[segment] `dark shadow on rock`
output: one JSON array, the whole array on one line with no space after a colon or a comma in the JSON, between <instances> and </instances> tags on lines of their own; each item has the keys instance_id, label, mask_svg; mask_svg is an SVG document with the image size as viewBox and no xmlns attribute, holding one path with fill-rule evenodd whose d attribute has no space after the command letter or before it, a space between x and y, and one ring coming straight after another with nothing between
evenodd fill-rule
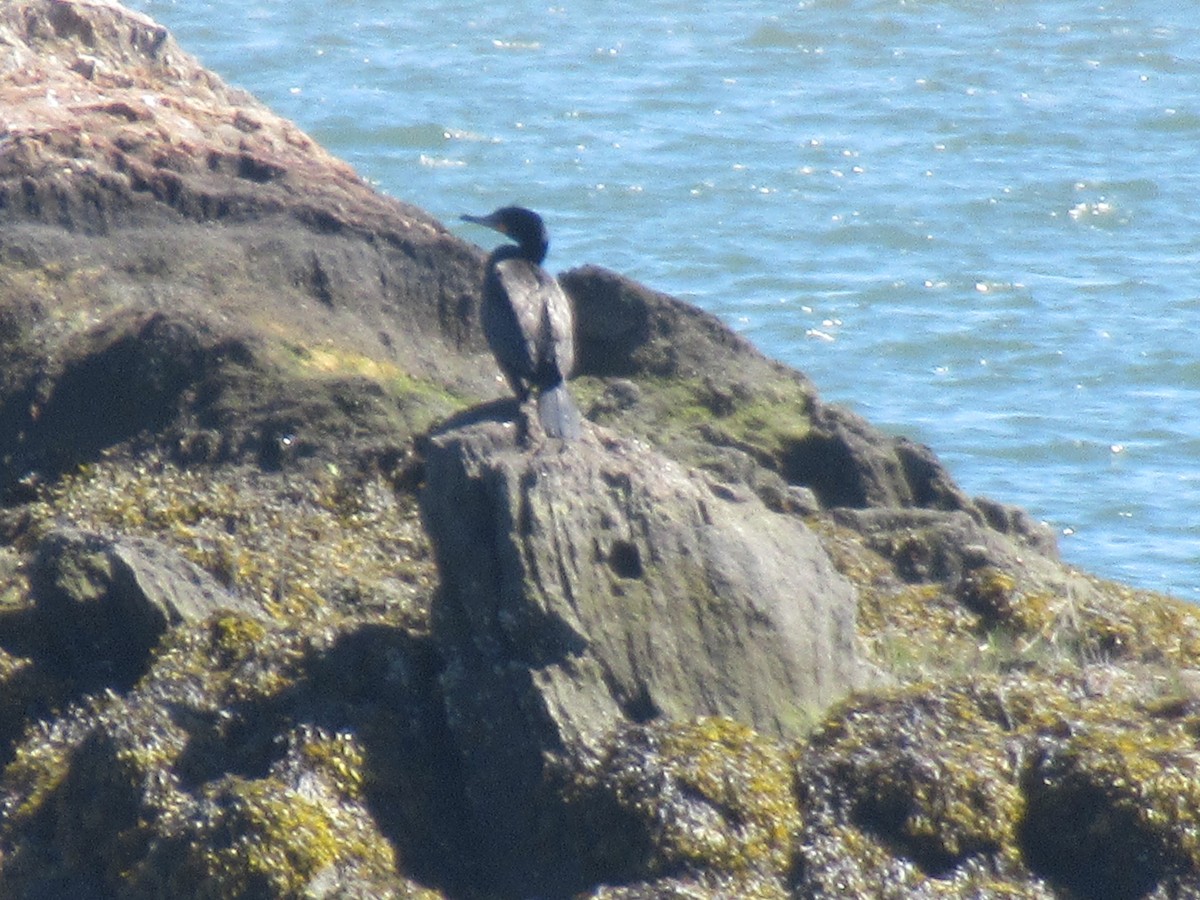
<instances>
[{"instance_id":1,"label":"dark shadow on rock","mask_svg":"<svg viewBox=\"0 0 1200 900\"><path fill-rule=\"evenodd\" d=\"M783 476L791 483L808 486L824 508L862 508L868 505L868 491L850 447L845 439L836 434L814 433L794 444L784 463Z\"/></svg>"},{"instance_id":2,"label":"dark shadow on rock","mask_svg":"<svg viewBox=\"0 0 1200 900\"><path fill-rule=\"evenodd\" d=\"M189 387L205 378L211 357L194 325L156 313L106 323L65 352L62 370L26 369L25 383L0 399L0 493L10 492L16 482L34 470L45 480L52 480L81 463L95 460L104 449L134 438L159 432L178 415L182 396Z\"/></svg>"},{"instance_id":3,"label":"dark shadow on rock","mask_svg":"<svg viewBox=\"0 0 1200 900\"><path fill-rule=\"evenodd\" d=\"M949 474L928 448L904 438L885 435L853 413L835 406L819 405L814 411L812 433L794 444L783 462L783 475L790 482L811 487L825 508L912 507L945 510L960 510L970 505L971 499L955 485Z\"/></svg>"},{"instance_id":4,"label":"dark shadow on rock","mask_svg":"<svg viewBox=\"0 0 1200 900\"><path fill-rule=\"evenodd\" d=\"M360 729L371 777L366 786L366 799L382 831L398 848L406 873L453 896L488 888L487 873L479 869L475 850L480 839L472 827L463 790L461 763L447 722L440 681L445 664L430 639L385 626L365 626L342 637L314 666L312 680L339 703L354 704L383 713L373 725Z\"/></svg>"},{"instance_id":5,"label":"dark shadow on rock","mask_svg":"<svg viewBox=\"0 0 1200 900\"><path fill-rule=\"evenodd\" d=\"M457 413L441 422L426 435L420 438L421 443L427 446L430 438L449 432L483 423L513 424L523 427L521 404L515 397L507 397L472 406Z\"/></svg>"},{"instance_id":6,"label":"dark shadow on rock","mask_svg":"<svg viewBox=\"0 0 1200 900\"><path fill-rule=\"evenodd\" d=\"M1093 900L1137 900L1150 896L1188 896L1177 893L1180 882L1195 886L1197 874L1184 850L1172 845L1177 839L1167 816L1149 821L1130 796L1139 789L1126 783L1111 784L1097 772L1088 770L1085 751L1076 756L1059 748L1033 760L1021 777L1028 804L1018 837L1030 868L1072 897L1084 897Z\"/></svg>"}]
</instances>

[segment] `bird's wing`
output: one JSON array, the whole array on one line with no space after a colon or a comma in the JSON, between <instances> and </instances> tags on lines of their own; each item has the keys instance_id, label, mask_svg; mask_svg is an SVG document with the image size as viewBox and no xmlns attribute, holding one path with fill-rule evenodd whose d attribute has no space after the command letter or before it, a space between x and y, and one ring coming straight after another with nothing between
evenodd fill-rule
<instances>
[{"instance_id":1,"label":"bird's wing","mask_svg":"<svg viewBox=\"0 0 1200 900\"><path fill-rule=\"evenodd\" d=\"M496 267L497 275L516 317L522 334L532 342L537 334L545 303L545 285L539 277L540 269L527 261L518 259L501 261Z\"/></svg>"},{"instance_id":2,"label":"bird's wing","mask_svg":"<svg viewBox=\"0 0 1200 900\"><path fill-rule=\"evenodd\" d=\"M531 379L537 364L537 341L543 306L536 270L528 261L516 259L499 260L490 270L484 292L482 323L486 338L498 362L510 378Z\"/></svg>"},{"instance_id":3,"label":"bird's wing","mask_svg":"<svg viewBox=\"0 0 1200 900\"><path fill-rule=\"evenodd\" d=\"M574 317L571 302L554 277L542 270L540 274L543 281L542 295L545 299L542 332L540 338L539 355L544 360L552 359L560 375L565 378L573 372L575 355L574 342Z\"/></svg>"},{"instance_id":4,"label":"bird's wing","mask_svg":"<svg viewBox=\"0 0 1200 900\"><path fill-rule=\"evenodd\" d=\"M541 386L569 376L574 366L574 319L571 304L554 277L540 267L522 259L503 259L495 263L486 286L483 319L484 330L496 358L511 380L515 377L533 381Z\"/></svg>"}]
</instances>

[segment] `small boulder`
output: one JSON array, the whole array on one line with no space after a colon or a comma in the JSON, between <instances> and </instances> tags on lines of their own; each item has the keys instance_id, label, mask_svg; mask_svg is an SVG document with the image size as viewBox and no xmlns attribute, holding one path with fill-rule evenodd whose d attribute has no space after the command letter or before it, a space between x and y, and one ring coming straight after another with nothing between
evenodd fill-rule
<instances>
[{"instance_id":1,"label":"small boulder","mask_svg":"<svg viewBox=\"0 0 1200 900\"><path fill-rule=\"evenodd\" d=\"M202 570L156 540L136 537L108 538L68 527L52 531L39 545L29 574L37 618L51 668L80 681L82 687L100 686L129 687L145 672L153 649L165 631L183 623L201 621L222 608L256 616L259 612L227 591Z\"/></svg>"}]
</instances>

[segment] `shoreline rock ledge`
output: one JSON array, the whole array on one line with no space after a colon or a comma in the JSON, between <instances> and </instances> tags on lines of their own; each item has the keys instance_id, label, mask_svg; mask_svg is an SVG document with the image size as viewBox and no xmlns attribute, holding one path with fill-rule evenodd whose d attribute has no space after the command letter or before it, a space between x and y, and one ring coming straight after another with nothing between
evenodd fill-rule
<instances>
[{"instance_id":1,"label":"shoreline rock ledge","mask_svg":"<svg viewBox=\"0 0 1200 900\"><path fill-rule=\"evenodd\" d=\"M545 762L575 770L617 729L654 720L688 721L698 717L728 716L780 741L794 740L809 730L825 708L868 680L855 643L856 590L835 568L816 536L796 517L771 511L749 491L736 492L693 473L648 447L593 425L578 442L522 442L515 424L483 421L443 431L429 442L422 507L442 582L432 609L433 637L447 664L442 679L449 725L463 756L467 793L496 859L537 866L541 823L547 815L534 800L545 782ZM536 873L526 870L519 879L532 884Z\"/></svg>"},{"instance_id":2,"label":"shoreline rock ledge","mask_svg":"<svg viewBox=\"0 0 1200 900\"><path fill-rule=\"evenodd\" d=\"M1020 510L964 493L932 451L824 401L804 374L767 358L712 315L589 264L560 276L576 307L578 370L570 386L587 420L584 438L567 448L518 433L528 414L510 399L480 333L477 304L485 257L426 212L380 194L293 125L202 67L160 25L109 0L0 0L0 897L355 898L446 900L718 898L896 900L1159 900L1200 897L1200 607L1080 573L1058 558L1052 532Z\"/></svg>"}]
</instances>

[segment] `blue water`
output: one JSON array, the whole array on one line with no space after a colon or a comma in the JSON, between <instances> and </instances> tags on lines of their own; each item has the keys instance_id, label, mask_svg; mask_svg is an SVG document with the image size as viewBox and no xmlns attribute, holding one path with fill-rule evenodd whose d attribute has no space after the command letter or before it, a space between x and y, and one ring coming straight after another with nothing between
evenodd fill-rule
<instances>
[{"instance_id":1,"label":"blue water","mask_svg":"<svg viewBox=\"0 0 1200 900\"><path fill-rule=\"evenodd\" d=\"M516 200L543 211L552 229L551 268L598 262L713 311L771 355L809 373L826 398L847 404L882 426L932 445L966 490L1023 506L1056 527L1065 559L1091 572L1200 601L1200 203L1200 16L1143 0L1108 5L1067 0L812 0L788 4L741 2L386 3L381 0L139 0L131 4L171 28L186 50L302 127L383 190L451 222ZM485 242L487 234L463 225L463 236Z\"/></svg>"}]
</instances>

